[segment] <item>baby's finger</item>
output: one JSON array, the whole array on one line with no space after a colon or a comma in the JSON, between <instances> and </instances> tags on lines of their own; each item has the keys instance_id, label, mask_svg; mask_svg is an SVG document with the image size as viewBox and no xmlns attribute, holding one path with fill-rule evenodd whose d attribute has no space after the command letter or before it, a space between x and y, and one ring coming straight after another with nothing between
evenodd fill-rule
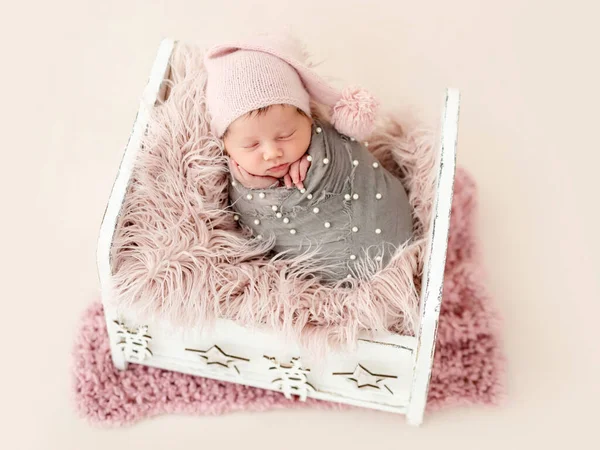
<instances>
[{"instance_id":1,"label":"baby's finger","mask_svg":"<svg viewBox=\"0 0 600 450\"><path fill-rule=\"evenodd\" d=\"M300 177L299 164L295 161L291 166L289 170L289 173L293 182L293 183L297 185L300 181Z\"/></svg>"},{"instance_id":2,"label":"baby's finger","mask_svg":"<svg viewBox=\"0 0 600 450\"><path fill-rule=\"evenodd\" d=\"M286 186L287 189L293 188L293 183L291 178L288 172L284 177L284 182Z\"/></svg>"},{"instance_id":3,"label":"baby's finger","mask_svg":"<svg viewBox=\"0 0 600 450\"><path fill-rule=\"evenodd\" d=\"M238 168L239 166L232 160L230 160L229 163L230 170L232 173L235 179L236 179L239 181L243 180L242 179L242 176L239 169Z\"/></svg>"},{"instance_id":4,"label":"baby's finger","mask_svg":"<svg viewBox=\"0 0 600 450\"><path fill-rule=\"evenodd\" d=\"M310 162L306 157L303 157L300 164L300 178L303 182L306 178L307 173L311 163Z\"/></svg>"},{"instance_id":5,"label":"baby's finger","mask_svg":"<svg viewBox=\"0 0 600 450\"><path fill-rule=\"evenodd\" d=\"M239 170L242 175L247 181L251 181L255 176L251 174L241 166L238 166Z\"/></svg>"},{"instance_id":6,"label":"baby's finger","mask_svg":"<svg viewBox=\"0 0 600 450\"><path fill-rule=\"evenodd\" d=\"M248 174L248 172L240 165L236 162L234 160L234 164L238 172L239 173L243 176L247 176Z\"/></svg>"},{"instance_id":7,"label":"baby's finger","mask_svg":"<svg viewBox=\"0 0 600 450\"><path fill-rule=\"evenodd\" d=\"M302 174L302 160L299 160L296 165L295 170L297 173L297 178L295 182L297 188L301 190L305 188L304 187L303 181L305 177Z\"/></svg>"},{"instance_id":8,"label":"baby's finger","mask_svg":"<svg viewBox=\"0 0 600 450\"><path fill-rule=\"evenodd\" d=\"M260 187L264 184L264 180L261 179L262 177L255 176L240 166L239 167L242 177L242 183L245 187L250 188L255 188Z\"/></svg>"}]
</instances>

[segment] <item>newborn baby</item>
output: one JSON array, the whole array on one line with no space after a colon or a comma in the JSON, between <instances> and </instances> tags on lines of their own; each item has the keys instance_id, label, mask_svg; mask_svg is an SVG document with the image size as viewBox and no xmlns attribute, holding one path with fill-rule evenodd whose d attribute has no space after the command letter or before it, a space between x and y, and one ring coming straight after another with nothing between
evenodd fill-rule
<instances>
[{"instance_id":1,"label":"newborn baby","mask_svg":"<svg viewBox=\"0 0 600 450\"><path fill-rule=\"evenodd\" d=\"M274 238L274 251L292 257L313 251L319 266L328 268L316 274L324 281L334 281L348 277L358 277L367 273L360 270L367 259L371 268L385 266L398 246L404 244L412 236L412 213L406 193L400 181L383 168L360 141L350 136L362 137L370 127L341 120L349 113L341 107L334 111L331 124L311 119L310 98L328 105L330 99L339 107L340 97L311 71L285 52L294 54L293 45L277 45L264 39L253 43L218 47L207 53L205 60L208 74L207 91L207 106L212 116L211 125L214 133L221 137L230 160L231 180L230 198L237 220L253 229L256 239ZM353 91L363 105L374 106L367 93ZM362 117L359 110L354 108L355 116ZM347 96L340 99L352 105Z\"/></svg>"}]
</instances>

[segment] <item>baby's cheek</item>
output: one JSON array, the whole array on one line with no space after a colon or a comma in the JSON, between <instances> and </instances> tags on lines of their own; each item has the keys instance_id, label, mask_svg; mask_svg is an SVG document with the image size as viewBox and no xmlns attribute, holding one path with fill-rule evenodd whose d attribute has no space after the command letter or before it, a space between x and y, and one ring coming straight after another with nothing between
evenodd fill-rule
<instances>
[{"instance_id":1,"label":"baby's cheek","mask_svg":"<svg viewBox=\"0 0 600 450\"><path fill-rule=\"evenodd\" d=\"M239 165L241 165L244 169L250 173L256 173L257 165L253 156L249 157L249 155L243 155L238 157L237 161Z\"/></svg>"},{"instance_id":2,"label":"baby's cheek","mask_svg":"<svg viewBox=\"0 0 600 450\"><path fill-rule=\"evenodd\" d=\"M308 149L309 148L304 148L304 146L299 144L300 143L296 143L291 151L292 154L293 152L293 156L294 162L299 162L299 161L304 155Z\"/></svg>"}]
</instances>

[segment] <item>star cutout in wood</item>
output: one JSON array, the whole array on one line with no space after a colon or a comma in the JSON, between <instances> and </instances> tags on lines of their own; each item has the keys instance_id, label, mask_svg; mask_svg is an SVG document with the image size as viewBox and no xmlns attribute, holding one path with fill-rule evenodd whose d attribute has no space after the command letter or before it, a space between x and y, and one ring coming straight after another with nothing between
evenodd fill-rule
<instances>
[{"instance_id":1,"label":"star cutout in wood","mask_svg":"<svg viewBox=\"0 0 600 450\"><path fill-rule=\"evenodd\" d=\"M237 362L249 362L250 360L242 357L226 354L219 346L215 345L207 350L202 350L187 348L184 350L198 353L206 362L208 366L214 365L228 369L235 370L238 375L240 375L240 371L235 364Z\"/></svg>"},{"instance_id":2,"label":"star cutout in wood","mask_svg":"<svg viewBox=\"0 0 600 450\"><path fill-rule=\"evenodd\" d=\"M393 396L393 393L389 387L384 384L379 384L386 379L397 379L397 376L390 375L376 374L371 372L362 365L358 364L354 372L338 373L332 373L336 376L346 376L347 379L356 383L356 387L361 388L369 387L377 389L381 389L381 386L385 387Z\"/></svg>"}]
</instances>

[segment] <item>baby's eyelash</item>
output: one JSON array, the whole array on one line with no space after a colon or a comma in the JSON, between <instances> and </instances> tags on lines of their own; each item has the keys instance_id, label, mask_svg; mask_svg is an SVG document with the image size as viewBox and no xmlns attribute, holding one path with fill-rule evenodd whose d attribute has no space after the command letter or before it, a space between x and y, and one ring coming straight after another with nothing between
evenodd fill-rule
<instances>
[{"instance_id":1,"label":"baby's eyelash","mask_svg":"<svg viewBox=\"0 0 600 450\"><path fill-rule=\"evenodd\" d=\"M294 130L294 131L287 135L278 137L277 139L279 140L283 140L291 138L295 133L298 130ZM259 142L256 142L252 144L247 146L243 146L242 148L250 150L256 148L259 144Z\"/></svg>"},{"instance_id":2,"label":"baby's eyelash","mask_svg":"<svg viewBox=\"0 0 600 450\"><path fill-rule=\"evenodd\" d=\"M293 132L288 135L279 137L278 139L286 139L291 137L296 131L295 129Z\"/></svg>"}]
</instances>

